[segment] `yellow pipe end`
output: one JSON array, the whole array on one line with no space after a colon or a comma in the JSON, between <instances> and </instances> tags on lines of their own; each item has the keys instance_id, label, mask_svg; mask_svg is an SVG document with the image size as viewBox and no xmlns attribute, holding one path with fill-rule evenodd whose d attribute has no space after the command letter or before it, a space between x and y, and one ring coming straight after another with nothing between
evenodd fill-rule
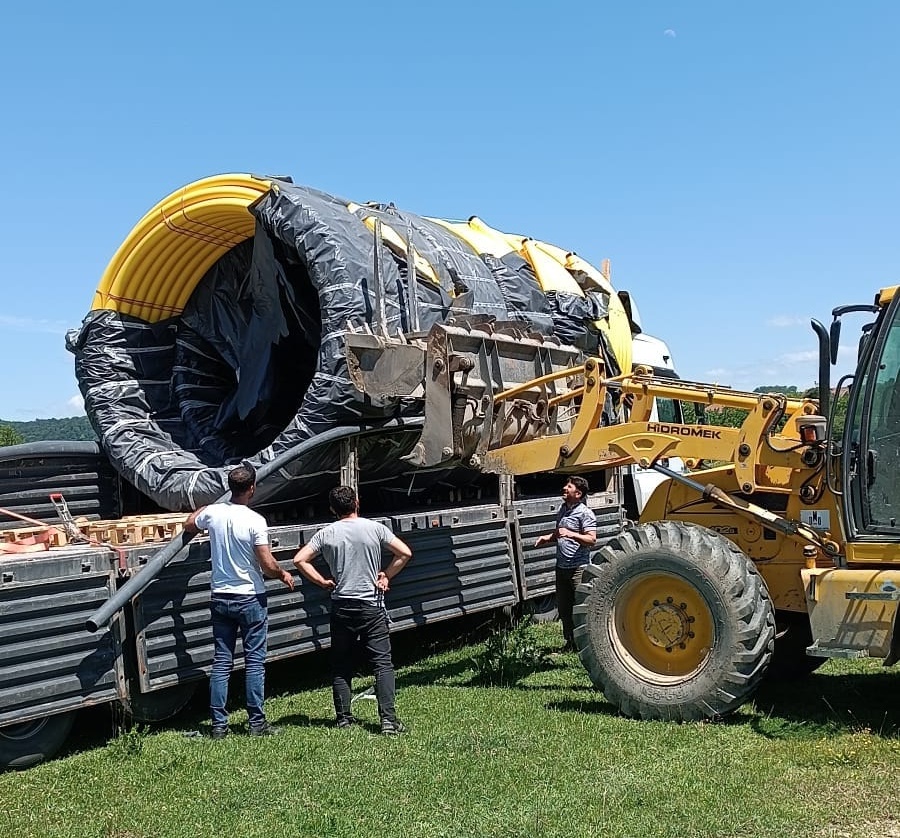
<instances>
[{"instance_id":1,"label":"yellow pipe end","mask_svg":"<svg viewBox=\"0 0 900 838\"><path fill-rule=\"evenodd\" d=\"M119 248L107 267L95 292L92 309L108 309L154 322L179 314L199 281L218 259L238 244L253 236L256 223L248 207L270 189L271 181L244 174L225 174L198 180L170 194L145 214Z\"/></svg>"}]
</instances>

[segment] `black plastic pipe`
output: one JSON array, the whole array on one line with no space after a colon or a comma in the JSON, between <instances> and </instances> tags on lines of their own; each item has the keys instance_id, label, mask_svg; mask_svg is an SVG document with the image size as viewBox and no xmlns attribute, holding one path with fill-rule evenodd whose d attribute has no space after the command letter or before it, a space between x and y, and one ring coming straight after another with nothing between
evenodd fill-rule
<instances>
[{"instance_id":1,"label":"black plastic pipe","mask_svg":"<svg viewBox=\"0 0 900 838\"><path fill-rule=\"evenodd\" d=\"M80 456L96 456L100 454L100 448L98 443L94 441L45 440L9 446L0 447L0 463L8 461L33 457Z\"/></svg>"},{"instance_id":2,"label":"black plastic pipe","mask_svg":"<svg viewBox=\"0 0 900 838\"><path fill-rule=\"evenodd\" d=\"M99 608L85 622L86 629L93 633L106 623L133 598L141 593L180 552L185 549L196 534L182 531L149 559L140 572L129 579ZM425 423L423 418L412 418L407 420L393 420L376 427L349 427L343 426L331 429L308 439L285 451L272 460L262 465L257 471L257 482L260 483L273 473L301 455L322 445L343 439L383 431L388 428L401 429L420 426ZM230 493L226 492L215 502L220 502L228 498Z\"/></svg>"}]
</instances>

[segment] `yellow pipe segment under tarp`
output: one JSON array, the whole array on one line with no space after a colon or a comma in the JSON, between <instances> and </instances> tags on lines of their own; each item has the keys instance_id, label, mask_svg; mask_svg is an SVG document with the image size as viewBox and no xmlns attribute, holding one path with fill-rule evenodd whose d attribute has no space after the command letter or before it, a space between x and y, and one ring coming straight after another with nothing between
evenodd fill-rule
<instances>
[{"instance_id":1,"label":"yellow pipe segment under tarp","mask_svg":"<svg viewBox=\"0 0 900 838\"><path fill-rule=\"evenodd\" d=\"M92 310L110 309L152 323L180 314L203 275L226 253L255 234L255 220L248 207L277 185L271 180L246 174L225 174L198 180L177 190L154 206L135 226L107 266L93 299ZM631 331L626 312L607 278L590 264L564 249L522 236L498 232L475 216L466 223L430 219L454 233L479 254L490 254L498 258L514 252L527 259L544 291L583 296L582 284L586 283L609 294L609 310L606 322L598 321L596 325L605 333L623 371L631 369ZM382 225L385 243L398 255L406 255L405 239L388 225ZM438 282L435 269L416 253L416 272L432 283ZM362 205L350 203L348 212L366 211ZM374 218L363 216L363 223L372 230Z\"/></svg>"},{"instance_id":2,"label":"yellow pipe segment under tarp","mask_svg":"<svg viewBox=\"0 0 900 838\"><path fill-rule=\"evenodd\" d=\"M500 232L490 227L474 215L467 223L450 223L432 219L442 224L462 238L479 253L490 253L499 258L514 251L529 262L543 290L583 297L582 283L601 290L609 295L607 321L598 321L594 324L607 335L614 353L623 371L631 371L632 337L630 321L622 303L608 279L598 270L572 252L534 239Z\"/></svg>"}]
</instances>

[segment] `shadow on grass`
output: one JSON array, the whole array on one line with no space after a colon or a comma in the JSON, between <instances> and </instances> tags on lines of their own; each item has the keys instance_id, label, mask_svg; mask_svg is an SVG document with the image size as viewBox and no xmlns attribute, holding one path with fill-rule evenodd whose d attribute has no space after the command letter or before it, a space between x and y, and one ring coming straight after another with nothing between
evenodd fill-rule
<instances>
[{"instance_id":1,"label":"shadow on grass","mask_svg":"<svg viewBox=\"0 0 900 838\"><path fill-rule=\"evenodd\" d=\"M333 716L327 717L312 717L301 713L278 717L276 724L280 727L308 727L335 728L335 720Z\"/></svg>"},{"instance_id":2,"label":"shadow on grass","mask_svg":"<svg viewBox=\"0 0 900 838\"><path fill-rule=\"evenodd\" d=\"M726 725L745 725L761 736L774 740L805 740L864 731L888 739L900 739L900 672L893 670L851 673L829 673L827 669L799 681L764 681L749 708L717 722ZM471 655L451 653L483 641L493 629L483 618L477 621L440 624L394 635L394 660L402 670L397 679L398 687L450 686L457 689L499 687L547 694L544 706L549 712L614 716L619 713L595 688L584 682L584 673L577 659L569 655L552 655L548 661L522 672L518 681L494 685L479 678ZM273 662L267 666L267 696L292 695L309 690L327 689L330 684L329 651L325 650L289 660ZM58 757L69 756L111 745L129 726L120 713L107 705L80 710L76 726ZM195 694L183 710L170 719L145 728L154 733L169 731L208 731L208 682L199 680ZM334 719L297 713L275 719L276 725L331 729ZM235 709L243 706L243 675L238 671L232 676L229 706ZM531 674L561 672L560 683L540 684L524 682ZM378 727L364 722L362 727L377 734ZM572 697L553 699L563 691Z\"/></svg>"},{"instance_id":3,"label":"shadow on grass","mask_svg":"<svg viewBox=\"0 0 900 838\"><path fill-rule=\"evenodd\" d=\"M900 673L891 671L863 674L839 674L816 673L803 680L791 682L765 681L756 696L755 703L758 715L751 724L758 733L771 739L804 739L844 733L864 731L886 738L900 739L900 704L896 701L900 690Z\"/></svg>"},{"instance_id":4,"label":"shadow on grass","mask_svg":"<svg viewBox=\"0 0 900 838\"><path fill-rule=\"evenodd\" d=\"M612 716L618 716L619 714L616 708L601 697L590 700L575 700L569 699L549 702L545 704L546 709L554 712ZM583 689L592 689L586 687Z\"/></svg>"}]
</instances>

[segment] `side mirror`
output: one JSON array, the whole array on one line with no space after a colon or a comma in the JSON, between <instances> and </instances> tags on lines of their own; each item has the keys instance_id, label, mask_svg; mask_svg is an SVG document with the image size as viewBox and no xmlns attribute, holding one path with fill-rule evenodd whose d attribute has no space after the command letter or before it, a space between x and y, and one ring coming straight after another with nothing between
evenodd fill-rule
<instances>
[{"instance_id":1,"label":"side mirror","mask_svg":"<svg viewBox=\"0 0 900 838\"><path fill-rule=\"evenodd\" d=\"M832 365L837 364L837 359L839 347L841 327L841 322L839 319L835 319L831 324L829 333L830 359Z\"/></svg>"},{"instance_id":2,"label":"side mirror","mask_svg":"<svg viewBox=\"0 0 900 838\"><path fill-rule=\"evenodd\" d=\"M641 319L635 303L634 303L630 294L627 290L619 290L617 294L628 317L631 330L633 335L642 333Z\"/></svg>"}]
</instances>

